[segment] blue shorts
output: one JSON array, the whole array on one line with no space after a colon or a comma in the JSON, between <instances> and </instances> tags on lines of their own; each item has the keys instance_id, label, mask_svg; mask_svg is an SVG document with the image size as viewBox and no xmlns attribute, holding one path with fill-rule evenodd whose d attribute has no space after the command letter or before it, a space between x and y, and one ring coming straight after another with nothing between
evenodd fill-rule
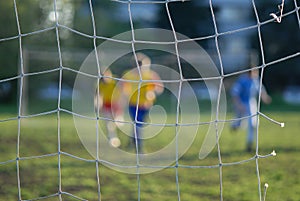
<instances>
[{"instance_id":1,"label":"blue shorts","mask_svg":"<svg viewBox=\"0 0 300 201\"><path fill-rule=\"evenodd\" d=\"M137 111L136 105L132 106L131 104L129 107L129 113L131 117L131 119L135 121L136 119L137 121L136 125L139 127L142 127L143 125L143 123L137 123L140 122L145 122L145 119L149 111L150 110L140 107L139 106L137 113L137 118L136 115L136 109Z\"/></svg>"}]
</instances>

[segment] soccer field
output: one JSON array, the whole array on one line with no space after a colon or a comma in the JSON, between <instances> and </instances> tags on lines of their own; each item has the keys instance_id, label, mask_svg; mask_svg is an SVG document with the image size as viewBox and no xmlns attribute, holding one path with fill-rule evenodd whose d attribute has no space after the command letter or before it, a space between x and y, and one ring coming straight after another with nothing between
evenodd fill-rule
<instances>
[{"instance_id":1,"label":"soccer field","mask_svg":"<svg viewBox=\"0 0 300 201\"><path fill-rule=\"evenodd\" d=\"M0 201L187 201L300 201L300 81L300 0L264 0L206 0L57 0L0 0L0 76ZM248 121L248 148L246 145L247 129L244 124L238 131L231 124L241 119ZM255 143L252 148L252 127L257 123Z\"/></svg>"},{"instance_id":2,"label":"soccer field","mask_svg":"<svg viewBox=\"0 0 300 201\"><path fill-rule=\"evenodd\" d=\"M54 195L44 200L59 200L57 195L61 182L61 190L82 198L90 200L98 200L98 191L96 165L93 159L82 145L76 132L71 115L61 114L60 137L61 149L64 153L68 153L86 159L91 159L91 162L76 159L64 154L60 155L60 173L58 166L58 135L57 118L54 114L41 117L34 117L21 120L20 147L19 173L17 172L16 163L18 120L4 121L0 123L0 200L18 200L18 194L20 190L22 200L32 199L45 196ZM179 161L180 167L176 169L174 166L153 173L140 175L127 174L114 171L100 163L99 174L101 200L147 200L178 200L179 195L181 200L202 200L206 201L220 200L220 187L219 168L195 168L196 166L219 165L216 147L209 156L202 160L198 159L199 150L201 146L203 137L201 127L192 145ZM259 159L259 168L262 190L265 183L269 184L266 200L299 200L300 194L299 180L300 176L299 164L300 142L298 134L300 127L299 113L272 113L267 115L286 123L284 128L261 118L259 132L259 155L268 155L275 149L277 156ZM258 182L255 159L235 166L222 166L223 200L259 200L258 189ZM245 130L240 130L232 133L226 123L220 141L221 156L223 163L235 162L252 158L256 153L245 153ZM149 142L145 142L145 147L148 152L160 146L159 141L153 140L154 146ZM125 149L128 141L127 136L120 136L122 143L121 149ZM63 193L64 200L79 200L73 197ZM2 115L0 119L6 119L7 116ZM45 157L32 158L32 156L43 156ZM20 176L19 185L17 174Z\"/></svg>"}]
</instances>

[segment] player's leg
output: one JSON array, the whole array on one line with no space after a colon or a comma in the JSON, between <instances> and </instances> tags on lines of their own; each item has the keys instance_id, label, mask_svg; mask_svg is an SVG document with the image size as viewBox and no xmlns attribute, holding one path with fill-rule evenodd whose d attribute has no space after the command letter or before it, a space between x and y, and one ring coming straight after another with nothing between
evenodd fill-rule
<instances>
[{"instance_id":1,"label":"player's leg","mask_svg":"<svg viewBox=\"0 0 300 201\"><path fill-rule=\"evenodd\" d=\"M251 119L253 118L248 118L247 135L246 150L249 152L253 151L252 150L253 143L254 139L254 127L252 125L252 121Z\"/></svg>"},{"instance_id":2,"label":"player's leg","mask_svg":"<svg viewBox=\"0 0 300 201\"><path fill-rule=\"evenodd\" d=\"M136 122L133 126L133 130L131 140L134 145L138 144L137 143L138 130L137 127ZM134 121L135 123L136 119L136 106L134 105L129 105L129 114L133 122Z\"/></svg>"},{"instance_id":3,"label":"player's leg","mask_svg":"<svg viewBox=\"0 0 300 201\"><path fill-rule=\"evenodd\" d=\"M148 110L144 108L139 108L137 111L136 106L130 106L129 109L129 113L133 121L137 120L137 122L135 124L133 132L133 138L132 140L135 145L137 144L137 147L140 154L143 150L142 133L143 122L145 122L146 115L148 114Z\"/></svg>"},{"instance_id":4,"label":"player's leg","mask_svg":"<svg viewBox=\"0 0 300 201\"><path fill-rule=\"evenodd\" d=\"M248 128L247 145L247 150L250 151L251 151L253 142L255 141L255 137L257 137L254 135L255 129L256 129L258 124L257 117L256 115L258 110L257 109L257 104L256 97L255 99L254 97L250 99L249 104L249 112L248 116L250 116L251 114L252 117L248 119Z\"/></svg>"},{"instance_id":5,"label":"player's leg","mask_svg":"<svg viewBox=\"0 0 300 201\"><path fill-rule=\"evenodd\" d=\"M108 133L109 142L111 146L115 147L119 147L121 144L120 140L117 136L117 130L116 123L110 120L107 120L106 124L106 128ZM113 121L114 117L112 113L112 108L104 108L104 114L106 118L111 119L112 119Z\"/></svg>"},{"instance_id":6,"label":"player's leg","mask_svg":"<svg viewBox=\"0 0 300 201\"><path fill-rule=\"evenodd\" d=\"M241 124L241 118L243 115L242 111L240 111L236 106L234 109L234 113L236 120L234 120L231 124L231 130L235 131L240 128Z\"/></svg>"},{"instance_id":7,"label":"player's leg","mask_svg":"<svg viewBox=\"0 0 300 201\"><path fill-rule=\"evenodd\" d=\"M252 150L254 139L254 131L255 127L254 122L256 118L255 116L251 117L249 117L247 120L247 133L246 150L249 152L253 151ZM250 116L254 115L253 111L253 106L251 102L250 100L249 105L247 105L247 116Z\"/></svg>"},{"instance_id":8,"label":"player's leg","mask_svg":"<svg viewBox=\"0 0 300 201\"><path fill-rule=\"evenodd\" d=\"M142 128L144 125L143 123L147 120L145 120L147 115L149 111L147 108L140 108L139 107L137 115L138 114L137 118L138 122L136 127L137 129L137 139L139 151L141 154L143 151L143 145L142 134L141 130L142 132ZM140 122L142 123L139 123Z\"/></svg>"}]
</instances>

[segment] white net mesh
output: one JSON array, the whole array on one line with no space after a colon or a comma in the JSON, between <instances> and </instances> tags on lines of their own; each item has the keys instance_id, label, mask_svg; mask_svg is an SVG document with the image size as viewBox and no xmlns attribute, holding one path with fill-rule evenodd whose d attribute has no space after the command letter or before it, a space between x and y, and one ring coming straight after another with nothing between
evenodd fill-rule
<instances>
[{"instance_id":1,"label":"white net mesh","mask_svg":"<svg viewBox=\"0 0 300 201\"><path fill-rule=\"evenodd\" d=\"M67 14L61 16L61 11L64 6L73 6L70 12L74 12L76 4L71 1L63 1L53 0L53 10L49 15L53 23L46 28L28 32L24 32L20 22L20 2L13 0L14 13L18 32L15 36L0 38L0 44L9 41L17 41L20 60L18 75L1 79L0 84L15 80L19 80L18 97L18 116L0 118L0 125L14 121L18 138L12 146L16 147L16 152L12 153L6 158L0 158L0 167L15 166L6 171L15 173L16 188L11 187L16 193L16 200L88 200L142 200L144 192L153 190L153 194L161 192L152 186L147 186L143 179L150 177L139 174L142 168L157 169L163 168L166 172L154 176L158 181L171 180L173 184L166 184L173 190L161 188L167 194L172 194L170 198L176 200L188 200L196 197L189 198L185 193L186 188L199 184L199 188L205 188L201 182L202 174L214 174L213 179L217 180L218 193L210 196L223 200L226 195L226 184L223 179L224 169L234 167L244 168L242 166L253 161L255 164L250 171L255 171L257 183L250 184L256 187L257 194L252 196L253 200L265 200L267 184L262 187L259 162L264 159L276 155L274 151L269 154L261 155L259 151L259 127L255 130L256 142L254 155L241 158L237 161L223 161L223 151L219 140L214 141L216 145L215 152L215 160L210 161L199 162L198 156L192 155L193 159L188 158L181 161L178 147L181 143L177 138L180 128L184 126L192 126L213 125L214 139L219 139L222 132L219 125L233 122L240 119L263 118L283 127L283 123L278 122L260 111L263 81L266 70L276 64L299 58L300 51L294 52L276 59L266 59L266 54L273 49L266 49L262 33L262 26L278 22L278 26L285 23L285 19L291 16L297 19L298 32L300 27L299 3L295 0L293 9L285 12L283 0L278 13L271 13L268 19L262 20L257 9L257 2L253 0L248 2L247 12L254 11L254 23L248 26L230 29L221 26L223 18L215 15L216 9L230 3L223 3L219 1L210 1L202 4L209 10L214 34L183 39L178 37L176 24L180 19L174 19L170 7L175 5L180 10L181 6L190 2L175 0L169 1L128 1L116 0L113 5L123 7L128 14L128 22L130 26L131 39L127 40L99 35L97 31L102 24L97 24L94 15L94 5L97 1L87 0L84 5L89 7L84 11L89 13L92 23L92 34L74 29L67 23L69 18ZM71 34L83 37L91 44L89 48L97 52L98 41L110 41L121 44L129 44L133 55L139 50L137 46L141 44L153 44L164 45L166 42L146 41L142 36L135 33L135 25L142 17L138 10L133 11L135 6L145 7L143 11L147 16L147 8L156 5L163 8L174 40L166 43L174 48L175 62L178 66L178 79L171 80L162 78L161 82L165 84L170 83L178 84L178 92L179 96L175 105L175 122L162 125L158 123L145 123L151 126L164 126L170 128L169 132L174 134L176 147L174 151L175 161L169 165L145 164L139 163L139 157L136 153L136 164L122 165L103 159L96 150L94 157L78 155L76 151L64 151L70 146L62 142L62 133L68 133L63 125L69 122L65 115L74 115L84 122L96 123L96 139L98 143L98 121L115 121L111 119L99 118L99 114L92 117L75 112L64 106L64 80L68 73L74 73L98 80L104 75L100 65L103 61L96 56L97 72L93 75L65 65L66 59L77 52L79 57L86 54L77 50L73 52L63 51L63 40ZM257 111L254 115L237 118L220 118L222 87L226 80L249 71L249 69L228 68L227 58L240 60L238 53L232 57L223 55L220 43L224 43L223 38L233 36L242 32L255 32L257 36L258 55L260 62L256 63L254 68L259 69L260 73ZM217 64L219 76L212 78L218 80L219 85L216 97L216 108L212 109L214 119L198 122L180 121L180 106L184 90L183 86L185 82L200 81L212 79L211 77L196 77L186 78L181 65L179 45L189 41L199 42L211 39L210 45L215 47L213 58ZM27 81L36 76L52 74L57 77L57 101L52 109L40 112L28 113L26 108L30 106L31 102L27 102ZM46 33L54 32L55 38L51 46L55 45L56 49L47 52L53 61L57 61L57 68L29 71L30 65L26 64L28 53L40 58L39 51L27 50L23 44L27 37ZM132 181L135 185L125 187L120 183L106 181L115 177L121 181L124 176L105 169L102 164L123 170L133 168L136 175L130 175L127 179ZM45 117L47 123L56 129L55 135L48 136L38 133L47 130L46 124L40 130L26 127L30 120L38 117ZM27 171L39 169L44 169L44 171L39 171L34 175L37 185L42 185L43 190L32 194L26 194L32 190L26 175L26 162L32 163ZM122 188L128 188L129 193L115 198L108 188ZM75 172L75 168L81 166L84 175L78 180L74 179L66 170L69 166L74 167L73 175L80 175L79 172ZM184 171L192 171L197 181L184 181ZM30 146L35 147L35 143L43 144L43 153L28 150ZM36 135L41 135L36 142L25 141L29 133ZM85 196L85 192L75 193L84 187L89 186L94 194ZM81 178L92 178L92 184L84 183L79 187L75 185L85 180ZM56 150L47 150L47 141L55 144ZM129 120L121 122L127 124L136 124L138 120L132 122ZM206 193L194 195L200 199ZM121 78L111 77L118 81L125 81ZM82 145L75 144L74 150ZM240 45L233 41L231 45ZM241 65L249 66L242 61ZM49 175L51 171L56 173L53 175ZM199 146L195 152L199 153ZM106 176L109 172L113 176ZM7 189L4 193L11 193ZM239 18L234 15L230 18ZM56 141L51 140L55 136ZM223 17L228 16L225 12ZM140 83L148 82L144 80ZM81 171L80 167L76 171ZM189 24L188 20L185 24Z\"/></svg>"}]
</instances>

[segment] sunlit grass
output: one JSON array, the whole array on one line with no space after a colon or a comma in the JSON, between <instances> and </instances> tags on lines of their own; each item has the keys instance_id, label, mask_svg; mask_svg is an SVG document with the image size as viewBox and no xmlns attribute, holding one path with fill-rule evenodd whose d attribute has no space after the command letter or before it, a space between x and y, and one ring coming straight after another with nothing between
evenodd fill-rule
<instances>
[{"instance_id":1,"label":"sunlit grass","mask_svg":"<svg viewBox=\"0 0 300 201\"><path fill-rule=\"evenodd\" d=\"M31 199L58 193L61 181L61 190L89 200L98 200L98 192L96 164L81 143L70 115L62 114L60 129L58 128L56 115L49 115L42 117L35 117L21 120L20 141L19 149L20 153L20 190L22 199ZM153 173L138 176L131 174L120 173L100 164L99 169L101 200L138 200L138 196L143 200L178 200L178 196L183 200L220 200L220 185L219 168L169 168ZM261 118L259 132L259 154L266 155L275 150L278 156L259 160L260 179L263 191L263 184L268 182L269 186L266 200L299 200L300 192L299 185L300 169L299 171L300 160L299 156L300 138L297 134L300 127L300 121L298 113L269 113L272 117L286 123L286 128L281 127ZM0 122L0 162L15 160L11 163L0 164L0 200L18 200L18 183L16 167L18 126L18 120ZM222 187L224 200L259 200L258 193L258 181L255 160L242 164L222 167ZM235 162L251 158L255 155L255 150L251 153L245 152L245 130L231 132L228 124L225 124L220 141L221 159L223 163ZM209 156L202 160L197 159L208 125L199 127L199 132L191 146L180 160L178 164L188 166L219 165L219 160L216 147ZM145 142L145 149L149 152L160 149L170 139L167 135L173 132L172 129L166 129L162 135ZM60 133L61 151L66 152L91 161L90 162L78 160L65 155L60 155L60 172L58 166L58 129ZM129 137L120 133L123 150L129 142ZM26 157L43 155L55 154L47 157L32 159L26 159ZM64 200L76 200L67 195L63 195ZM45 200L58 200L57 196ZM178 178L179 185L175 184ZM5 115L0 118L5 119Z\"/></svg>"}]
</instances>

